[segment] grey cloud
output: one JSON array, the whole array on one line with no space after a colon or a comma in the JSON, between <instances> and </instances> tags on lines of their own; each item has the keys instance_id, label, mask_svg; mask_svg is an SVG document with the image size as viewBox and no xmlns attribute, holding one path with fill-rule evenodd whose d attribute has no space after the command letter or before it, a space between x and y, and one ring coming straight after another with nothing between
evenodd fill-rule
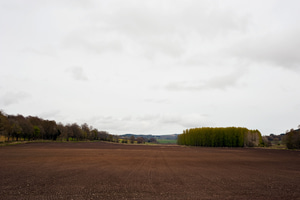
<instances>
[{"instance_id":1,"label":"grey cloud","mask_svg":"<svg viewBox=\"0 0 300 200\"><path fill-rule=\"evenodd\" d=\"M89 39L84 36L81 36L86 35L84 31L81 35L78 35L78 33L71 33L61 41L64 48L71 49L76 49L82 51L86 51L97 54L101 54L106 52L109 51L118 52L123 50L123 47L120 41L116 40L111 40L107 41L101 40L103 41L99 41L98 38L94 38L91 36L95 41L90 41L93 39Z\"/></svg>"},{"instance_id":2,"label":"grey cloud","mask_svg":"<svg viewBox=\"0 0 300 200\"><path fill-rule=\"evenodd\" d=\"M40 49L32 48L24 48L23 51L25 53L33 53L40 56L41 54L41 56L45 56L56 57L57 55L53 47L49 46L46 46L42 47Z\"/></svg>"},{"instance_id":3,"label":"grey cloud","mask_svg":"<svg viewBox=\"0 0 300 200\"><path fill-rule=\"evenodd\" d=\"M170 125L174 125L181 126L185 128L192 127L201 126L205 125L206 121L207 115L195 114L186 114L182 115L170 114L154 114L152 115L147 115L137 118L138 121L148 121L152 122L149 124L154 124L159 127L161 126Z\"/></svg>"},{"instance_id":4,"label":"grey cloud","mask_svg":"<svg viewBox=\"0 0 300 200\"><path fill-rule=\"evenodd\" d=\"M179 62L179 64L186 66L210 66L212 61L215 61L212 59L207 54L205 55L197 54L199 55L195 55L188 58L184 60Z\"/></svg>"},{"instance_id":5,"label":"grey cloud","mask_svg":"<svg viewBox=\"0 0 300 200\"><path fill-rule=\"evenodd\" d=\"M155 121L159 119L160 117L160 115L158 114L147 114L140 116L136 117L136 120L141 121Z\"/></svg>"},{"instance_id":6,"label":"grey cloud","mask_svg":"<svg viewBox=\"0 0 300 200\"><path fill-rule=\"evenodd\" d=\"M92 0L83 0L85 1L79 0L62 0L64 1L59 0L59 1L56 2L59 3L63 3L67 6L71 6L70 5L75 7L86 8L92 8L93 5L94 7L94 4Z\"/></svg>"},{"instance_id":7,"label":"grey cloud","mask_svg":"<svg viewBox=\"0 0 300 200\"><path fill-rule=\"evenodd\" d=\"M196 127L207 126L208 124L207 119L207 115L203 114L187 114L183 115L162 115L159 120L159 124L163 125L168 124L179 125L183 127L184 128L189 128Z\"/></svg>"},{"instance_id":8,"label":"grey cloud","mask_svg":"<svg viewBox=\"0 0 300 200\"><path fill-rule=\"evenodd\" d=\"M150 103L163 104L171 102L167 99L161 99L147 98L149 99L144 99L145 102Z\"/></svg>"},{"instance_id":9,"label":"grey cloud","mask_svg":"<svg viewBox=\"0 0 300 200\"><path fill-rule=\"evenodd\" d=\"M207 122L206 121L203 117L192 117L183 119L182 120L180 123L184 128L192 128L197 127L208 126Z\"/></svg>"},{"instance_id":10,"label":"grey cloud","mask_svg":"<svg viewBox=\"0 0 300 200\"><path fill-rule=\"evenodd\" d=\"M66 72L67 72L71 75L74 80L83 81L87 81L88 79L88 78L85 73L83 69L84 68L78 67L71 67L67 69Z\"/></svg>"},{"instance_id":11,"label":"grey cloud","mask_svg":"<svg viewBox=\"0 0 300 200\"><path fill-rule=\"evenodd\" d=\"M128 133L144 134L148 134L155 130L159 127L171 127L175 126L177 127L181 127L181 129L204 125L203 121L204 117L199 115L186 115L182 116L178 115L162 114L146 114L141 116L133 117L118 118L111 116L103 116L95 117L91 120L93 124L97 126L98 129L102 130L106 130L112 133L117 132L118 134L127 132ZM171 130L159 130L163 133Z\"/></svg>"},{"instance_id":12,"label":"grey cloud","mask_svg":"<svg viewBox=\"0 0 300 200\"><path fill-rule=\"evenodd\" d=\"M60 111L58 110L54 110L52 111L48 111L40 113L38 116L44 119L56 119L60 117Z\"/></svg>"},{"instance_id":13,"label":"grey cloud","mask_svg":"<svg viewBox=\"0 0 300 200\"><path fill-rule=\"evenodd\" d=\"M184 45L179 42L179 41L167 39L167 38L160 39L156 38L150 38L152 39L145 40L139 43L142 45L148 47L144 49L144 55L149 58L153 58L160 55L158 54L161 54L166 55L172 57L178 57L182 55L185 51Z\"/></svg>"},{"instance_id":14,"label":"grey cloud","mask_svg":"<svg viewBox=\"0 0 300 200\"><path fill-rule=\"evenodd\" d=\"M284 68L293 69L300 67L300 56L299 52L300 40L299 36L300 34L300 29L292 30L281 32L274 33L267 35L255 38L247 38L234 45L231 49L227 49L228 54L232 54L232 56L236 56L250 61L255 63L256 62L265 62L270 63L276 66L279 66Z\"/></svg>"},{"instance_id":15,"label":"grey cloud","mask_svg":"<svg viewBox=\"0 0 300 200\"><path fill-rule=\"evenodd\" d=\"M165 7L154 8L139 1L138 6L134 6L121 4L123 8L119 10L115 10L119 13L110 15L108 27L121 31L123 33L128 33L136 36L159 35L163 34L167 35L182 34L190 33L190 31L196 31L199 35L213 36L225 33L232 30L244 30L247 25L247 18L239 16L232 10L219 10L215 4L213 3L193 1L188 1L183 4L173 3Z\"/></svg>"},{"instance_id":16,"label":"grey cloud","mask_svg":"<svg viewBox=\"0 0 300 200\"><path fill-rule=\"evenodd\" d=\"M159 120L159 123L164 124L182 124L182 117L177 115L172 115L174 116L168 115L162 115Z\"/></svg>"},{"instance_id":17,"label":"grey cloud","mask_svg":"<svg viewBox=\"0 0 300 200\"><path fill-rule=\"evenodd\" d=\"M181 16L184 21L182 21L182 25L188 24L187 27L192 31L196 31L201 37L208 38L213 38L219 36L226 35L233 32L242 32L246 30L248 26L250 19L246 16L240 16L233 10L227 10L217 9L218 5L212 5L204 8L199 13L199 9L195 6L186 9L182 16Z\"/></svg>"},{"instance_id":18,"label":"grey cloud","mask_svg":"<svg viewBox=\"0 0 300 200\"><path fill-rule=\"evenodd\" d=\"M198 53L187 57L183 59L178 61L177 64L181 66L190 67L195 67L210 68L212 67L217 68L224 65L224 63L228 62L229 61L228 57L224 56L224 53L219 51L219 50L210 51L206 50L205 52L196 52Z\"/></svg>"},{"instance_id":19,"label":"grey cloud","mask_svg":"<svg viewBox=\"0 0 300 200\"><path fill-rule=\"evenodd\" d=\"M31 95L25 92L20 92L21 91L17 92L7 92L2 95L0 102L5 106L7 106L20 103L22 101L23 101L28 98L32 96Z\"/></svg>"},{"instance_id":20,"label":"grey cloud","mask_svg":"<svg viewBox=\"0 0 300 200\"><path fill-rule=\"evenodd\" d=\"M129 132L140 133L148 129L150 124L144 122L144 123L138 122L130 116L124 117L125 118L120 118L112 116L94 116L92 120L88 120L94 124L92 125L96 127L100 130L103 130L108 131L112 134L119 133L117 134Z\"/></svg>"},{"instance_id":21,"label":"grey cloud","mask_svg":"<svg viewBox=\"0 0 300 200\"><path fill-rule=\"evenodd\" d=\"M108 12L104 12L100 14L93 14L93 19L101 28L101 33L114 35L114 33L118 33L119 38L126 38L135 47L140 47L145 56L151 58L160 53L172 57L177 57L183 55L186 51L186 44L195 42L191 39L191 35L202 38L211 39L217 36L225 35L232 31L243 31L248 24L247 17L239 16L233 10L219 10L215 4L209 2L188 1L184 3L173 2L165 6L158 7L154 7L150 4L142 2L135 2L134 5L127 2L120 2Z\"/></svg>"},{"instance_id":22,"label":"grey cloud","mask_svg":"<svg viewBox=\"0 0 300 200\"><path fill-rule=\"evenodd\" d=\"M175 91L180 90L186 91L193 90L209 90L213 89L224 90L230 87L233 87L237 85L239 79L240 79L244 72L241 70L237 70L237 71L231 74L222 76L217 76L205 81L187 81L171 82L164 87L168 90Z\"/></svg>"}]
</instances>

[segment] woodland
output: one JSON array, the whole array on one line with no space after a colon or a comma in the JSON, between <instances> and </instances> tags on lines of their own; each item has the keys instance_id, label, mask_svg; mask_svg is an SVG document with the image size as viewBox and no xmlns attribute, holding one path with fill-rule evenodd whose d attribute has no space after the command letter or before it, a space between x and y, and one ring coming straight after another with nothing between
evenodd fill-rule
<instances>
[{"instance_id":1,"label":"woodland","mask_svg":"<svg viewBox=\"0 0 300 200\"><path fill-rule=\"evenodd\" d=\"M58 123L53 120L47 120L34 116L29 116L25 117L19 114L17 115L8 115L1 111L0 112L0 134L4 137L6 142L12 141L27 140L27 141L34 140L50 140L57 141L55 140L66 141L78 141L91 140L114 141L118 140L117 136L113 136L106 131L100 131L97 129L90 126L86 123L79 125L75 123L63 125L62 123Z\"/></svg>"},{"instance_id":2,"label":"woodland","mask_svg":"<svg viewBox=\"0 0 300 200\"><path fill-rule=\"evenodd\" d=\"M113 135L108 132L94 128L86 123L79 125L76 123L70 123L65 125L52 120L47 120L34 116L13 115L9 115L0 110L0 136L1 138L0 142L27 141L45 140L60 141L103 141L127 143L137 143L142 144L147 142L150 143L158 143L157 139L160 136L152 137L149 135L144 136L140 135L135 136L131 134L119 135ZM270 134L270 136L262 136L259 130L251 130L241 127L230 127L222 128L203 127L201 128L193 128L184 130L182 134L176 135L172 135L172 137L177 136L177 145L179 145L213 147L269 147L275 144L279 145L281 144L285 145L287 149L300 149L300 128L295 130L293 129L288 130L285 134L278 135Z\"/></svg>"}]
</instances>

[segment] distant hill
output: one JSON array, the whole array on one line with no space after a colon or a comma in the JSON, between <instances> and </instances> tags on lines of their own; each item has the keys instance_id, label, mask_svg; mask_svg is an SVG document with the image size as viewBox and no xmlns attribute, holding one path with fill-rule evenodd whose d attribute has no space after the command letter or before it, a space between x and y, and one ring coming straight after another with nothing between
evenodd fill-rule
<instances>
[{"instance_id":1,"label":"distant hill","mask_svg":"<svg viewBox=\"0 0 300 200\"><path fill-rule=\"evenodd\" d=\"M158 138L156 139L169 140L177 140L177 136L180 134L173 134L171 135L161 135L155 136Z\"/></svg>"}]
</instances>

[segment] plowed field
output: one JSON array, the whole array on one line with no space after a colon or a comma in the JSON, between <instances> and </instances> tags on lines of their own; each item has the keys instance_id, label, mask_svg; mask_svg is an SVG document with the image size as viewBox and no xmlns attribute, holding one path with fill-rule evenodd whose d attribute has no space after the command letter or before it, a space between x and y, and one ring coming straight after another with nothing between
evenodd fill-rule
<instances>
[{"instance_id":1,"label":"plowed field","mask_svg":"<svg viewBox=\"0 0 300 200\"><path fill-rule=\"evenodd\" d=\"M300 152L296 151L244 148L203 148L160 145L128 145L99 142L85 143L34 143L11 146L0 147L0 199L6 200L13 199L75 199L171 199L265 199L300 199Z\"/></svg>"}]
</instances>

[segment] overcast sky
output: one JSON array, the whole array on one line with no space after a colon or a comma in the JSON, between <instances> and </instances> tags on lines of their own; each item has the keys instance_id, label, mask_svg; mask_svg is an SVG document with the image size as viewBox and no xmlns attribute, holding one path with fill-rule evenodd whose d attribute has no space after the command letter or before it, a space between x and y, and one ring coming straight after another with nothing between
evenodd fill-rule
<instances>
[{"instance_id":1,"label":"overcast sky","mask_svg":"<svg viewBox=\"0 0 300 200\"><path fill-rule=\"evenodd\" d=\"M0 109L9 114L17 114L37 116L65 124L76 122L80 124L85 122L100 130L105 130L112 134L132 133L137 134L166 134L181 133L184 129L203 126L218 127L234 126L260 130L263 135L280 134L291 128L296 128L300 123L300 0L252 0L246 1L236 0L208 1L200 0L169 0L134 1L114 0L107 1L79 0L53 0L49 1L33 0L0 0Z\"/></svg>"}]
</instances>

